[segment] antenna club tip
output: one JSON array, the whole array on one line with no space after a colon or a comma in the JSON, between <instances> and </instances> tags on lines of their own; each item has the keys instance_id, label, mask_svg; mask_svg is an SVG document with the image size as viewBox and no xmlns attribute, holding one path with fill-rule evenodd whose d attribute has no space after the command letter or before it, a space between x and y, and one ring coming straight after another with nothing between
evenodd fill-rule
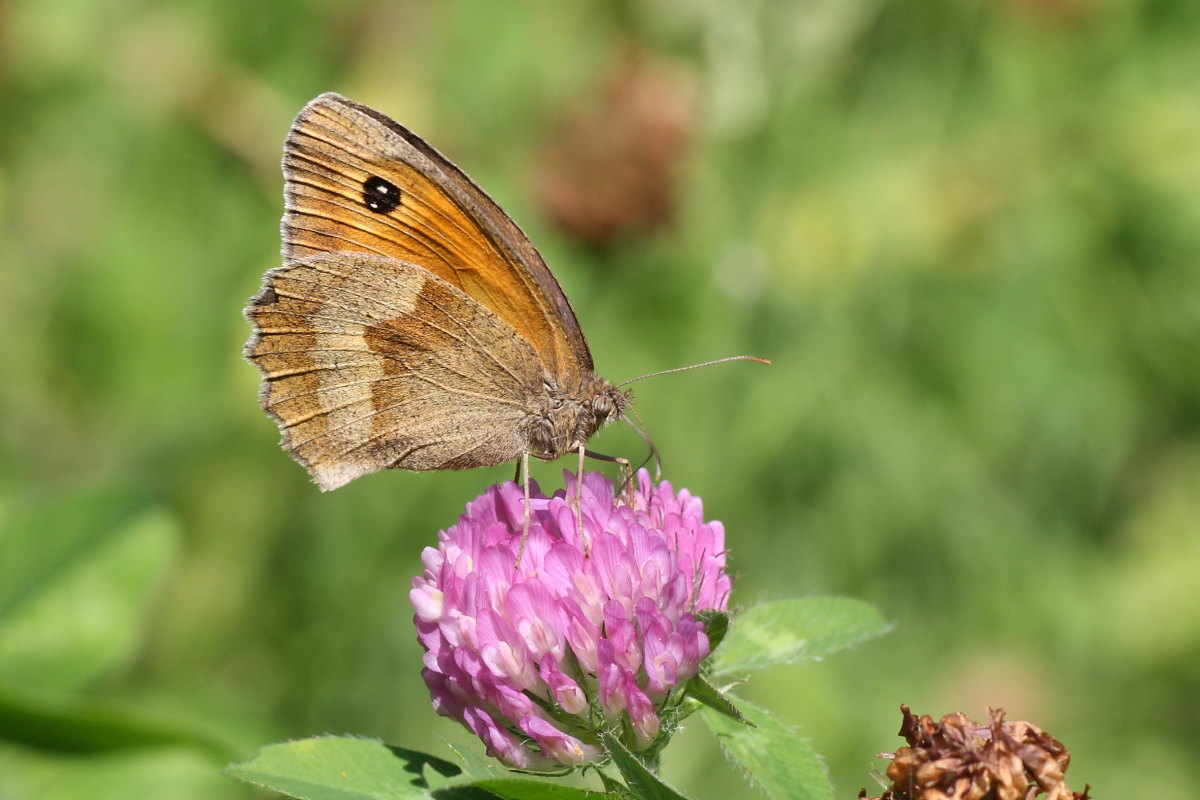
<instances>
[{"instance_id":1,"label":"antenna club tip","mask_svg":"<svg viewBox=\"0 0 1200 800\"><path fill-rule=\"evenodd\" d=\"M771 365L772 361L768 359L751 355L739 355L722 358L696 366L705 366L722 363L730 361L749 361L767 365Z\"/></svg>"}]
</instances>

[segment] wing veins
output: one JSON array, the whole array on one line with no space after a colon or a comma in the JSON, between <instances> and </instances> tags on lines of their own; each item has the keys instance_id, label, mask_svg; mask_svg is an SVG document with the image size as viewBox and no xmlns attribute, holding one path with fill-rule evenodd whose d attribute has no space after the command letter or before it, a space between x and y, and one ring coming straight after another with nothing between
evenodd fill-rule
<instances>
[{"instance_id":1,"label":"wing veins","mask_svg":"<svg viewBox=\"0 0 1200 800\"><path fill-rule=\"evenodd\" d=\"M452 238L434 236L439 229L436 221L442 221L445 228L457 229L461 238L474 238L483 240L500 261L508 263L487 238L482 236L478 229L461 225L454 218L409 192L405 194L411 206L426 209L427 213L420 214L414 213L401 218L388 214L378 215L365 213L361 208L361 202L353 193L361 190L351 184L335 180L331 182L346 189L347 193L335 192L327 187L313 181L300 179L300 174L314 175L318 177L328 177L316 171L293 166L293 174L289 174L289 180L296 185L309 187L328 196L320 198L307 193L302 196L334 205L364 218L378 221L396 233L420 243L434 256L441 260L457 274L462 271L451 263L452 258L463 264L469 264L471 260L463 249L457 246ZM289 210L298 215L317 216L309 212L301 211L289 206ZM386 238L357 226L352 226L379 238ZM454 204L469 220L470 215ZM347 202L337 202L332 198L340 198Z\"/></svg>"},{"instance_id":2,"label":"wing veins","mask_svg":"<svg viewBox=\"0 0 1200 800\"><path fill-rule=\"evenodd\" d=\"M471 332L470 327L436 303L430 303L437 308L463 332L471 339L476 347L471 347L463 336L441 326L422 320L410 311L401 311L365 295L343 289L347 294L379 304L398 315L417 320L423 324L444 334L460 344L484 355L494 364L511 377L516 385L522 385L519 377L502 361L493 354L490 349L483 346L478 338ZM291 275L288 280L320 287L320 283ZM328 274L344 278L348 276L336 272L318 269ZM317 268L316 265L324 262L307 262L306 266ZM514 328L513 333L523 339ZM386 275L381 275L385 280L390 278Z\"/></svg>"},{"instance_id":3,"label":"wing veins","mask_svg":"<svg viewBox=\"0 0 1200 800\"><path fill-rule=\"evenodd\" d=\"M323 437L330 436L354 424L368 420L401 407L413 399L409 397L403 402L393 404L381 409L377 409L331 428L327 428L318 434L298 443L289 441L289 445L294 449L305 446ZM489 395L448 388L421 375L411 368L404 365L415 378L426 382L450 393L464 395L480 399L494 401L501 405L520 407L520 403ZM361 399L325 411L329 413L363 402ZM368 441L387 435L395 431L386 430L374 434Z\"/></svg>"},{"instance_id":4,"label":"wing veins","mask_svg":"<svg viewBox=\"0 0 1200 800\"><path fill-rule=\"evenodd\" d=\"M483 239L502 262L509 263L501 252L496 249L490 238L483 234L482 227L474 220L474 215L465 209L450 195L444 192L440 194L472 224L466 228L430 204L422 201L422 206L432 212L441 220L445 222L445 227L457 229L461 234L474 235ZM303 135L334 149L350 153L365 164L367 160L353 153L349 148L339 142L317 134L322 129L342 138L349 138L345 133L329 125L313 121L311 130L298 131ZM299 159L319 167L324 166L300 150L301 147L311 147L294 141L292 153ZM353 177L340 170L336 170L337 174L349 179L349 183L340 182L335 179L333 183L339 183L350 192L361 191L361 188L355 185ZM405 162L427 181L431 178L411 163ZM462 252L454 251L462 263L469 265L470 261ZM312 174L323 177L323 173L313 170L304 170ZM356 204L353 194L343 196ZM374 173L369 169L357 167L369 175ZM415 196L410 192L405 196L419 200L419 196ZM434 231L438 230L438 225L425 226ZM307 184L319 189L324 187ZM408 227L415 229L416 225ZM410 143L404 142L411 147Z\"/></svg>"},{"instance_id":5,"label":"wing veins","mask_svg":"<svg viewBox=\"0 0 1200 800\"><path fill-rule=\"evenodd\" d=\"M364 362L359 364L325 365L316 365L301 369L269 373L260 366L264 379L269 382L311 374L318 372L348 368L349 367L367 367L376 366L374 363Z\"/></svg>"}]
</instances>

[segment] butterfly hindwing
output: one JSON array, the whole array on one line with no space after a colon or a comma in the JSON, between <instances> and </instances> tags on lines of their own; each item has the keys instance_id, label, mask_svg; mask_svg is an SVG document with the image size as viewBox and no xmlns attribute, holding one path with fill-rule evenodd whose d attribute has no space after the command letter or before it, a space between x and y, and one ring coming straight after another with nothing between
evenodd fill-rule
<instances>
[{"instance_id":1,"label":"butterfly hindwing","mask_svg":"<svg viewBox=\"0 0 1200 800\"><path fill-rule=\"evenodd\" d=\"M268 274L262 292L251 301L246 313L257 330L245 353L263 372L262 406L279 421L285 448L311 472L323 490L337 488L358 476L387 467L426 470L498 464L519 457L529 446L520 433L529 402L527 387L540 385L539 364L530 346L502 318L455 287L421 267L384 256L340 252L304 256Z\"/></svg>"}]
</instances>

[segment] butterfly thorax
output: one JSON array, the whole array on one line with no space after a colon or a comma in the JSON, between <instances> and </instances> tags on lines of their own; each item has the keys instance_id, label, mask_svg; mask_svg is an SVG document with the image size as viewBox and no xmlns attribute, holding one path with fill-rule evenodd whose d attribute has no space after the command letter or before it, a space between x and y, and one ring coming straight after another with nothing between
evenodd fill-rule
<instances>
[{"instance_id":1,"label":"butterfly thorax","mask_svg":"<svg viewBox=\"0 0 1200 800\"><path fill-rule=\"evenodd\" d=\"M560 386L548 375L543 382L543 392L531 401L527 427L530 454L541 459L552 460L580 447L604 424L620 417L630 401L629 393L621 390L597 374L589 371L581 375L577 386Z\"/></svg>"}]
</instances>

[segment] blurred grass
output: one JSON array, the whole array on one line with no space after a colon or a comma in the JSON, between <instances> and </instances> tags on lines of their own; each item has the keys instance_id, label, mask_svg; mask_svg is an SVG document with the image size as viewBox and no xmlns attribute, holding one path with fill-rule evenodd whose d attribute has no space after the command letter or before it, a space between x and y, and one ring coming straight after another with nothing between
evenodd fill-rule
<instances>
[{"instance_id":1,"label":"blurred grass","mask_svg":"<svg viewBox=\"0 0 1200 800\"><path fill-rule=\"evenodd\" d=\"M874 753L895 748L899 702L934 715L1000 706L1047 729L1072 748L1072 786L1092 782L1096 796L1187 797L1200 708L1200 378L1200 6L1184 1L1029 0L722 4L668 0L606 4L175 3L8 0L0 6L0 399L0 547L23 524L96 495L127 498L163 537L136 576L112 573L105 587L161 585L120 658L104 653L105 671L51 702L27 687L26 711L54 711L65 698L148 719L147 730L199 730L239 761L267 742L325 732L370 734L410 747L458 732L428 709L406 595L421 550L485 484L511 476L510 467L464 473L375 475L323 496L276 446L277 432L255 405L256 374L239 356L248 331L239 311L278 256L279 148L291 116L317 92L336 89L409 124L473 175L531 233L572 299L602 372L612 380L741 351L772 358L774 366L728 365L638 383L638 410L666 457L668 477L704 496L709 514L726 522L740 601L834 591L869 600L899 624L893 635L825 665L775 671L746 691L804 729L827 758L842 797L869 785ZM557 121L589 98L616 55L632 43L673 62L695 81L700 112L671 227L594 252L556 233L538 211L530 175ZM36 745L0 712L0 796L139 796L244 796L235 782L211 777L222 760L181 733L173 746L131 736L96 750ZM667 777L698 799L750 795L700 732L689 730L666 754ZM641 452L629 432L609 431L595 442L604 452ZM62 604L64 626L93 611ZM556 487L559 464L534 473ZM48 520L47 547L66 541Z\"/></svg>"}]
</instances>

